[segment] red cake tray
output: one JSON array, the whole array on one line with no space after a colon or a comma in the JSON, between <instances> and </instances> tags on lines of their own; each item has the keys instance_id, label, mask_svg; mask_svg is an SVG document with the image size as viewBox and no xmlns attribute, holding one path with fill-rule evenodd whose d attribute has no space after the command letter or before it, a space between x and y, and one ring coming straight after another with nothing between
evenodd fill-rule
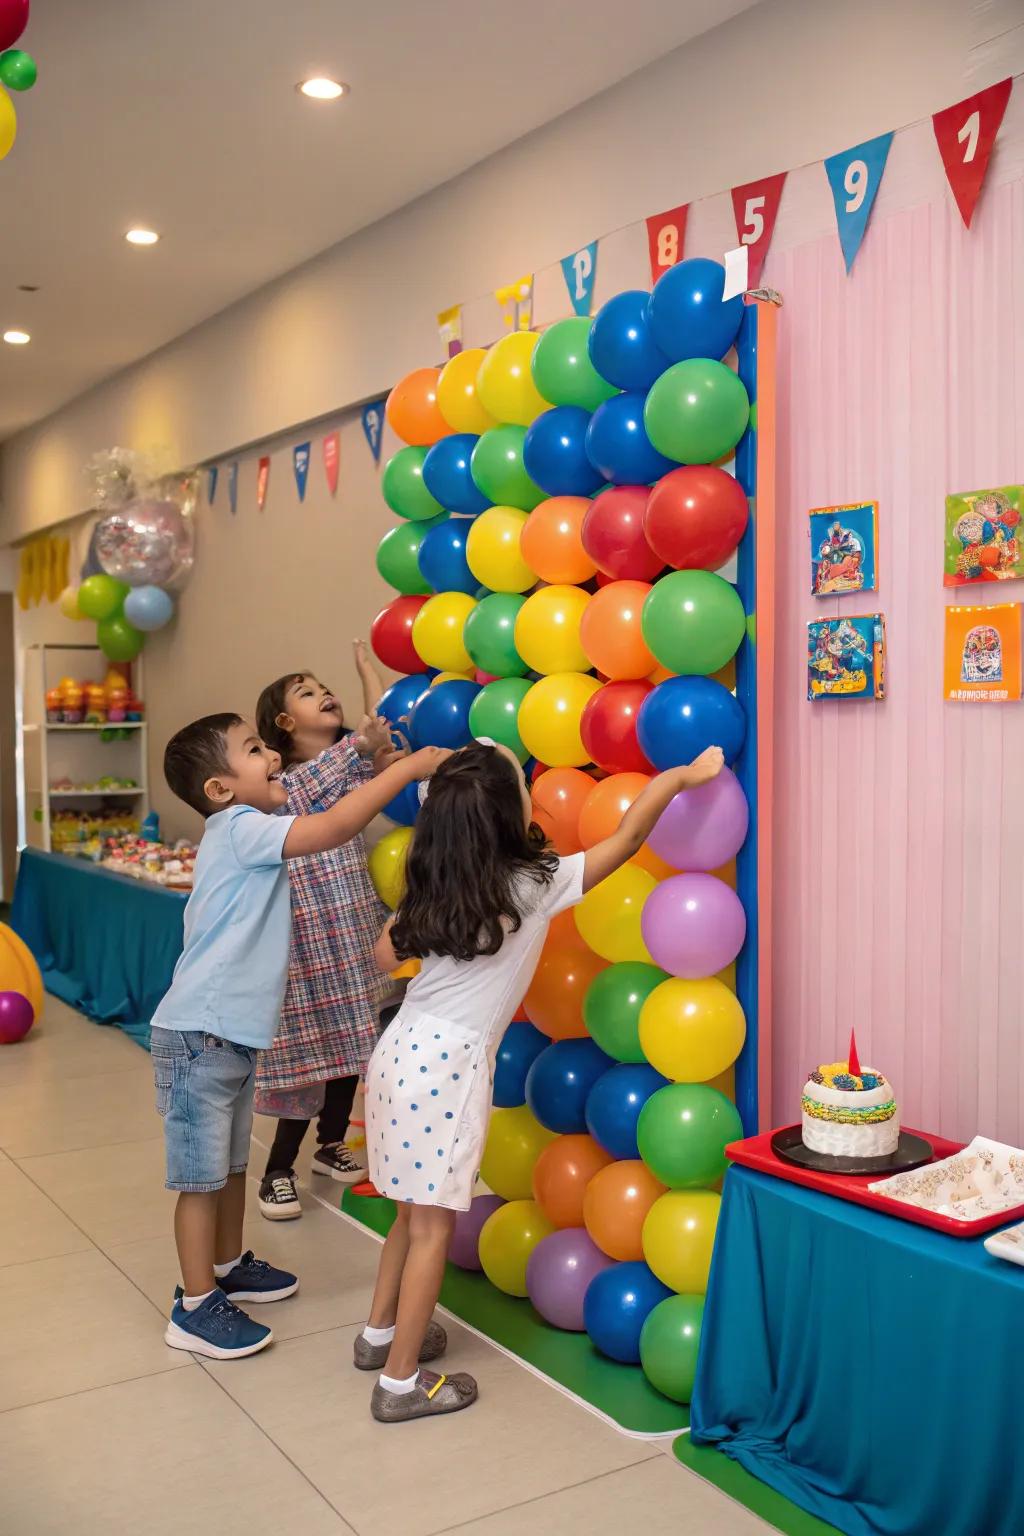
<instances>
[{"instance_id":1,"label":"red cake tray","mask_svg":"<svg viewBox=\"0 0 1024 1536\"><path fill-rule=\"evenodd\" d=\"M771 1148L771 1141L778 1131L772 1130L729 1145L725 1149L728 1159L738 1164L901 1219L925 1226L957 1238L972 1238L1024 1218L1024 1204L999 1213L986 1215L971 1222L963 1222L870 1192L867 1185L878 1180L878 1174L862 1176L838 1174L809 1169L780 1159ZM929 1140L934 1150L934 1160L941 1160L961 1150L963 1144L928 1133L912 1132Z\"/></svg>"}]
</instances>

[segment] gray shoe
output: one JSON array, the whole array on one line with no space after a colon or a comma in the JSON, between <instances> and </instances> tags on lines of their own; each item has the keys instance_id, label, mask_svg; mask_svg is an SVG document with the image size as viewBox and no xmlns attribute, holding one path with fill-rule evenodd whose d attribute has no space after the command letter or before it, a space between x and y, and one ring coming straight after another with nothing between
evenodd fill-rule
<instances>
[{"instance_id":1,"label":"gray shoe","mask_svg":"<svg viewBox=\"0 0 1024 1536\"><path fill-rule=\"evenodd\" d=\"M354 1364L357 1369L368 1371L381 1371L385 1367L391 1346L389 1344L373 1345L361 1334L355 1338L353 1352ZM434 1320L428 1323L419 1357L420 1364L431 1361L443 1355L447 1347L447 1335L445 1329Z\"/></svg>"},{"instance_id":2,"label":"gray shoe","mask_svg":"<svg viewBox=\"0 0 1024 1536\"><path fill-rule=\"evenodd\" d=\"M416 1386L410 1392L397 1394L386 1390L378 1381L371 1398L371 1414L378 1421L388 1423L401 1422L422 1417L456 1412L468 1407L478 1398L477 1383L473 1377L465 1373L449 1376L420 1371Z\"/></svg>"}]
</instances>

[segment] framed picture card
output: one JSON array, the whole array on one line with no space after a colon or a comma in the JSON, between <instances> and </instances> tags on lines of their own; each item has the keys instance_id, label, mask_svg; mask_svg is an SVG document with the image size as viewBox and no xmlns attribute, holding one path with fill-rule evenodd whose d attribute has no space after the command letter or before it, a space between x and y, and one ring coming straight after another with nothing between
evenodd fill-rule
<instances>
[{"instance_id":1,"label":"framed picture card","mask_svg":"<svg viewBox=\"0 0 1024 1536\"><path fill-rule=\"evenodd\" d=\"M947 701L1000 703L1020 701L1022 694L1021 638L1021 605L1009 603L989 606L947 607L945 612L944 677L944 697Z\"/></svg>"},{"instance_id":2,"label":"framed picture card","mask_svg":"<svg viewBox=\"0 0 1024 1536\"><path fill-rule=\"evenodd\" d=\"M815 509L810 512L811 565L811 592L815 596L837 595L877 590L877 501Z\"/></svg>"},{"instance_id":3,"label":"framed picture card","mask_svg":"<svg viewBox=\"0 0 1024 1536\"><path fill-rule=\"evenodd\" d=\"M885 697L885 623L883 614L812 620L808 625L807 667L809 699L813 701L825 698L880 700Z\"/></svg>"},{"instance_id":4,"label":"framed picture card","mask_svg":"<svg viewBox=\"0 0 1024 1536\"><path fill-rule=\"evenodd\" d=\"M952 587L971 584L1024 578L1024 548L1020 526L1024 503L1024 485L1010 485L999 488L954 494L946 497L944 585Z\"/></svg>"}]
</instances>

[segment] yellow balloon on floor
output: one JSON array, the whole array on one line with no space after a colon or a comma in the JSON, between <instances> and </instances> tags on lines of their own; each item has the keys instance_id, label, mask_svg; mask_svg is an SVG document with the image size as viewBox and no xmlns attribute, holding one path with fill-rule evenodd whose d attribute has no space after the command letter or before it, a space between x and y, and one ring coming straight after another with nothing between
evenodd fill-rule
<instances>
[{"instance_id":1,"label":"yellow balloon on floor","mask_svg":"<svg viewBox=\"0 0 1024 1536\"><path fill-rule=\"evenodd\" d=\"M493 1111L480 1169L481 1178L491 1191L507 1200L528 1199L532 1193L532 1178L534 1166L543 1149L555 1139L555 1134L541 1125L526 1105L509 1108L497 1108Z\"/></svg>"},{"instance_id":2,"label":"yellow balloon on floor","mask_svg":"<svg viewBox=\"0 0 1024 1536\"><path fill-rule=\"evenodd\" d=\"M518 509L506 506L493 506L474 519L466 539L466 559L473 576L493 592L520 593L536 584L536 574L522 556L520 547L522 534L529 515Z\"/></svg>"},{"instance_id":3,"label":"yellow balloon on floor","mask_svg":"<svg viewBox=\"0 0 1024 1536\"><path fill-rule=\"evenodd\" d=\"M643 1004L639 1024L640 1044L649 1062L663 1075L677 1082L707 1082L723 1073L738 1057L745 1039L745 1014L736 996L720 979L686 980L671 977L653 990Z\"/></svg>"},{"instance_id":4,"label":"yellow balloon on floor","mask_svg":"<svg viewBox=\"0 0 1024 1536\"><path fill-rule=\"evenodd\" d=\"M463 643L463 632L466 620L476 606L476 600L468 595L460 592L442 592L431 598L419 609L412 626L412 640L414 648L426 666L458 673L472 672L473 664Z\"/></svg>"},{"instance_id":5,"label":"yellow balloon on floor","mask_svg":"<svg viewBox=\"0 0 1024 1536\"><path fill-rule=\"evenodd\" d=\"M0 923L0 991L11 991L19 993L28 999L32 1007L37 1021L42 1016L44 997L44 988L38 964L28 947L17 933L7 925Z\"/></svg>"},{"instance_id":6,"label":"yellow balloon on floor","mask_svg":"<svg viewBox=\"0 0 1024 1536\"><path fill-rule=\"evenodd\" d=\"M541 1240L556 1230L536 1202L531 1199L514 1200L494 1211L481 1228L478 1252L483 1271L494 1286L508 1295L527 1297L526 1270L531 1254Z\"/></svg>"},{"instance_id":7,"label":"yellow balloon on floor","mask_svg":"<svg viewBox=\"0 0 1024 1536\"><path fill-rule=\"evenodd\" d=\"M641 932L641 915L644 904L657 885L654 875L629 861L593 888L575 908L575 920L578 931L589 948L607 961L653 963Z\"/></svg>"},{"instance_id":8,"label":"yellow balloon on floor","mask_svg":"<svg viewBox=\"0 0 1024 1536\"><path fill-rule=\"evenodd\" d=\"M540 414L551 407L540 394L533 381L531 366L532 355L539 339L536 333L517 330L500 339L488 349L477 374L476 391L478 400L485 410L499 422L528 426Z\"/></svg>"},{"instance_id":9,"label":"yellow balloon on floor","mask_svg":"<svg viewBox=\"0 0 1024 1536\"><path fill-rule=\"evenodd\" d=\"M476 378L487 352L482 348L469 348L457 354L442 369L437 387L437 403L443 417L455 433L481 434L498 423L480 404L476 391Z\"/></svg>"},{"instance_id":10,"label":"yellow balloon on floor","mask_svg":"<svg viewBox=\"0 0 1024 1536\"><path fill-rule=\"evenodd\" d=\"M591 596L576 585L550 585L532 594L523 605L516 618L514 640L517 650L530 669L548 675L558 672L585 672L590 664L580 641L581 622Z\"/></svg>"},{"instance_id":11,"label":"yellow balloon on floor","mask_svg":"<svg viewBox=\"0 0 1024 1536\"><path fill-rule=\"evenodd\" d=\"M400 903L405 887L405 867L408 850L414 832L411 827L396 827L381 838L369 853L367 865L375 890L382 901L394 911Z\"/></svg>"},{"instance_id":12,"label":"yellow balloon on floor","mask_svg":"<svg viewBox=\"0 0 1024 1536\"><path fill-rule=\"evenodd\" d=\"M645 1218L642 1235L644 1258L656 1277L677 1293L702 1294L706 1291L721 1198L716 1192L705 1190L670 1190L657 1200Z\"/></svg>"},{"instance_id":13,"label":"yellow balloon on floor","mask_svg":"<svg viewBox=\"0 0 1024 1536\"><path fill-rule=\"evenodd\" d=\"M563 672L541 678L526 695L520 707L517 723L519 734L528 752L549 767L582 767L591 760L582 740L579 723L585 706L602 685L596 678L577 672Z\"/></svg>"}]
</instances>

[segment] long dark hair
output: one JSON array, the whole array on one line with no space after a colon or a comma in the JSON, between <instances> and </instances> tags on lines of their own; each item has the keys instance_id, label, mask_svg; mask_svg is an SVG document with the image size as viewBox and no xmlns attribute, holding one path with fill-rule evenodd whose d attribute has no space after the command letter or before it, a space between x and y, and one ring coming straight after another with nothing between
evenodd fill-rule
<instances>
[{"instance_id":1,"label":"long dark hair","mask_svg":"<svg viewBox=\"0 0 1024 1536\"><path fill-rule=\"evenodd\" d=\"M280 754L285 768L295 762L294 742L292 734L282 729L277 723L278 714L289 713L285 699L289 688L307 678L315 678L315 674L307 670L287 673L262 690L257 703L257 726L261 739L273 750ZM348 728L343 722L339 725L338 739L348 732Z\"/></svg>"},{"instance_id":2,"label":"long dark hair","mask_svg":"<svg viewBox=\"0 0 1024 1536\"><path fill-rule=\"evenodd\" d=\"M514 765L494 747L477 743L452 755L431 779L429 792L419 815L406 866L406 892L398 908L391 939L397 957L404 960L433 953L464 960L498 953L507 932L519 931L522 919L524 877L541 885L550 882L558 861L537 825L525 828L520 783Z\"/></svg>"}]
</instances>

